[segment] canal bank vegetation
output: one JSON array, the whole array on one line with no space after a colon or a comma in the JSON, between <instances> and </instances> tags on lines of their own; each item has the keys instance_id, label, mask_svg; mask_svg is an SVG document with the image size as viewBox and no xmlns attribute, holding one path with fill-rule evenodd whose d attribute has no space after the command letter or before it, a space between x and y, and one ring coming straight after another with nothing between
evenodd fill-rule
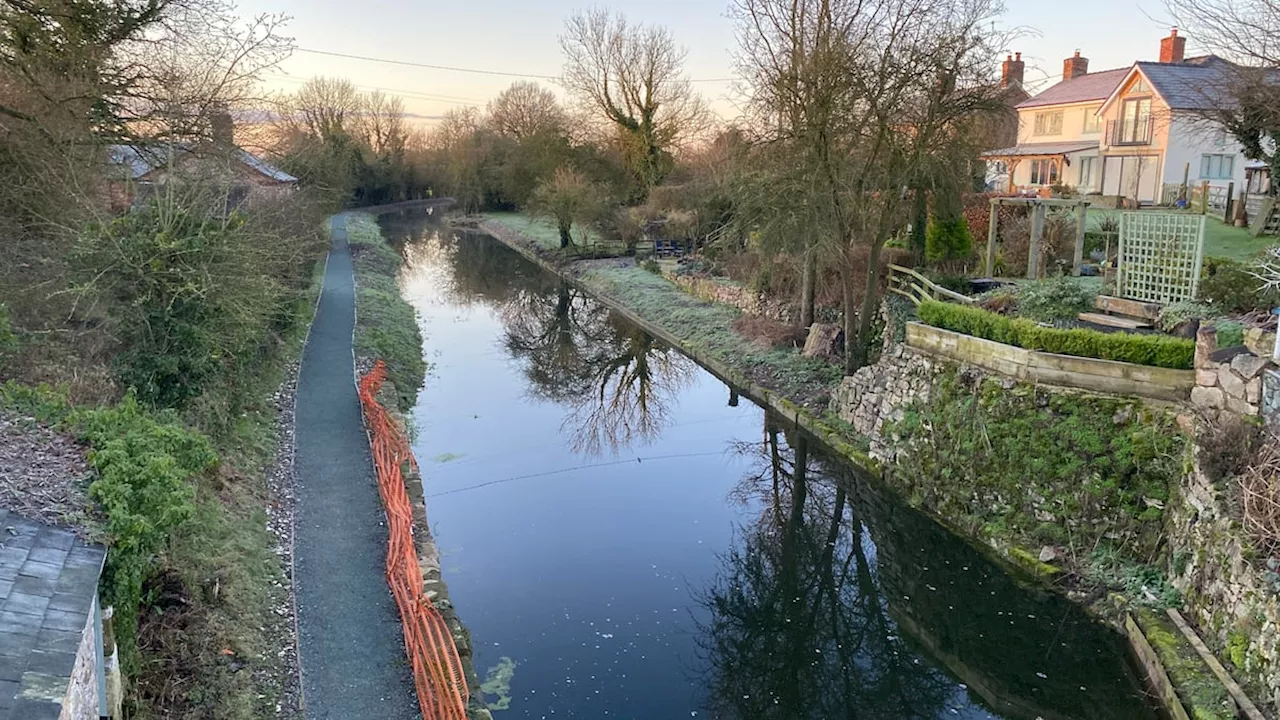
<instances>
[{"instance_id":1,"label":"canal bank vegetation","mask_svg":"<svg viewBox=\"0 0 1280 720\"><path fill-rule=\"evenodd\" d=\"M5 3L0 13L0 230L6 238L6 261L0 264L0 413L57 428L81 441L94 475L86 481L95 538L108 547L100 589L102 605L114 607L115 636L125 676L125 712L132 718L264 718L296 711L296 672L288 575L287 491L292 409L291 379L318 293L316 266L326 247L321 222L328 211L324 195L305 188L273 195L246 188L232 112L258 102L257 77L287 54L280 18L265 16L243 23L221 2L120 1L107 11L68 10L65 3ZM166 147L150 178L136 177L137 163Z\"/></svg>"},{"instance_id":2,"label":"canal bank vegetation","mask_svg":"<svg viewBox=\"0 0 1280 720\"><path fill-rule=\"evenodd\" d=\"M342 215L351 249L356 283L357 315L354 341L355 351L362 365L369 366L379 358L386 363L389 378L396 389L399 409L406 412L412 408L425 379L427 367L423 354L423 340L413 308L401 295L398 280L403 261L400 251L392 247L383 236L375 217L364 213L353 212Z\"/></svg>"},{"instance_id":3,"label":"canal bank vegetation","mask_svg":"<svg viewBox=\"0 0 1280 720\"><path fill-rule=\"evenodd\" d=\"M1171 414L1129 400L1064 393L972 375L947 373L934 385L928 398L907 407L901 419L886 426L883 434L895 439L897 458L890 473L906 489L914 502L960 526L968 535L1039 551L1029 564L1032 569L1066 568L1089 579L1126 591L1136 600L1144 600L1144 586L1161 594L1161 603L1178 600L1157 569L1141 573L1136 569L1161 567L1166 528L1164 510L1187 461L1188 441Z\"/></svg>"}]
</instances>

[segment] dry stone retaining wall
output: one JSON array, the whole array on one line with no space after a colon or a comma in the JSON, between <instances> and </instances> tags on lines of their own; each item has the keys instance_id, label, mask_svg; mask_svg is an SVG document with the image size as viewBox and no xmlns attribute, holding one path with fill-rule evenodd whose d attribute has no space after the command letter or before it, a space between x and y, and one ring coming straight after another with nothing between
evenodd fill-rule
<instances>
[{"instance_id":1,"label":"dry stone retaining wall","mask_svg":"<svg viewBox=\"0 0 1280 720\"><path fill-rule=\"evenodd\" d=\"M687 293L703 300L733 306L748 314L766 317L785 323L798 323L799 317L792 305L769 297L763 293L753 291L735 283L719 281L713 278L664 272L664 276Z\"/></svg>"},{"instance_id":2,"label":"dry stone retaining wall","mask_svg":"<svg viewBox=\"0 0 1280 720\"><path fill-rule=\"evenodd\" d=\"M1173 504L1169 527L1179 529L1169 535L1172 544L1173 570L1172 582L1183 595L1185 608L1210 646L1216 649L1231 672L1247 678L1265 694L1252 699L1280 709L1280 599L1266 581L1256 562L1248 559L1248 550L1238 523L1231 517L1223 491L1196 467L1184 480L1179 499ZM1243 662L1244 667L1233 666L1234 658Z\"/></svg>"},{"instance_id":3,"label":"dry stone retaining wall","mask_svg":"<svg viewBox=\"0 0 1280 720\"><path fill-rule=\"evenodd\" d=\"M1257 355L1243 347L1220 350L1217 346L1217 331L1211 326L1205 326L1198 331L1195 358L1196 384L1191 393L1191 403L1212 420L1218 420L1224 412L1245 416L1258 416L1263 403L1264 376L1271 365L1269 358Z\"/></svg>"}]
</instances>

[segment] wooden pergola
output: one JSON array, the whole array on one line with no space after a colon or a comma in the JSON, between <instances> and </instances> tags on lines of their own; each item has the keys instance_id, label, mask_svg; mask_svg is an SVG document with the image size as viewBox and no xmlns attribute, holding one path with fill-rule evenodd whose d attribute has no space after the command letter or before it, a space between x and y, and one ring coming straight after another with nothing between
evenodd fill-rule
<instances>
[{"instance_id":1,"label":"wooden pergola","mask_svg":"<svg viewBox=\"0 0 1280 720\"><path fill-rule=\"evenodd\" d=\"M994 270L999 218L999 207L1005 205L1032 206L1032 221L1027 273L1028 279L1035 279L1040 263L1040 254L1047 211L1049 207L1075 207L1077 212L1077 228L1073 261L1072 276L1079 276L1083 263L1083 255L1087 216L1087 209L1091 203L1085 200L1051 199L1047 198L996 197L991 199L991 207L985 265L985 272L988 277L994 277Z\"/></svg>"}]
</instances>

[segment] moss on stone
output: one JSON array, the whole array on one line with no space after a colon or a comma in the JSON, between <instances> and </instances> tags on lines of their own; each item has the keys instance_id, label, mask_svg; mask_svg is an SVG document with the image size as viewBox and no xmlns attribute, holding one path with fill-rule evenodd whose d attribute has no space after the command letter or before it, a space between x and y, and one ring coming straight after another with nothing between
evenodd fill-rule
<instances>
[{"instance_id":1,"label":"moss on stone","mask_svg":"<svg viewBox=\"0 0 1280 720\"><path fill-rule=\"evenodd\" d=\"M1173 623L1161 614L1147 609L1138 609L1134 614L1136 621L1159 658L1179 698L1190 717L1196 720L1234 720L1236 716L1235 704L1227 690L1206 665L1186 638Z\"/></svg>"}]
</instances>

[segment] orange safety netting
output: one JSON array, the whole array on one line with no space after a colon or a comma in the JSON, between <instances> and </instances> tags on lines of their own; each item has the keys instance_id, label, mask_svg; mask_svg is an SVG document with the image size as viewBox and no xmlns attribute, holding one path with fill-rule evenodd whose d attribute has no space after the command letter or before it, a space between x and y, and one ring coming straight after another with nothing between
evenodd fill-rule
<instances>
[{"instance_id":1,"label":"orange safety netting","mask_svg":"<svg viewBox=\"0 0 1280 720\"><path fill-rule=\"evenodd\" d=\"M423 577L414 542L412 510L402 475L402 465L407 462L416 468L416 461L401 429L375 397L386 376L385 365L380 361L359 381L359 393L369 431L372 452L377 471L379 488L388 519L389 539L386 574L403 622L406 651L412 664L416 690L425 720L465 720L469 692L452 635L445 621L423 592Z\"/></svg>"}]
</instances>

